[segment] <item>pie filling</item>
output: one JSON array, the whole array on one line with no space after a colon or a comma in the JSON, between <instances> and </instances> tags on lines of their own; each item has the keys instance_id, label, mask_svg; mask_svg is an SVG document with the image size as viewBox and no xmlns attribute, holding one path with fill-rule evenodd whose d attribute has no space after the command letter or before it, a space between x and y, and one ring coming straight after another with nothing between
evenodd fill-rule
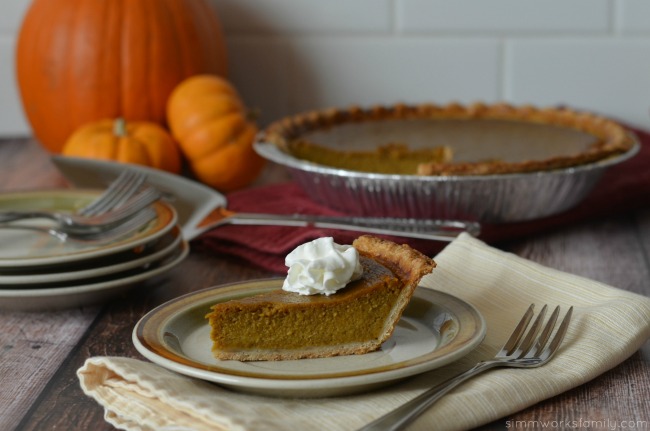
<instances>
[{"instance_id":1,"label":"pie filling","mask_svg":"<svg viewBox=\"0 0 650 431\"><path fill-rule=\"evenodd\" d=\"M297 301L293 298L296 294L284 292L280 290L257 297L252 297L234 304L226 305L210 318L214 348L233 351L242 350L274 350L281 346L283 350L302 349L320 346L342 345L380 339L385 330L385 316L390 315L397 301L401 288L399 281L383 267L386 272L380 281L381 285L368 286L362 281L353 282L345 288L345 295L341 294L329 296L299 296Z\"/></svg>"},{"instance_id":2,"label":"pie filling","mask_svg":"<svg viewBox=\"0 0 650 431\"><path fill-rule=\"evenodd\" d=\"M406 245L399 245L389 241L366 235L357 239L353 244L358 251L363 272L360 278L350 282L341 289L329 295L304 295L279 289L269 292L213 305L206 317L211 327L212 353L218 359L247 361L260 360L284 360L367 353L378 349L392 335L394 328L411 298L421 278L435 268L434 261Z\"/></svg>"}]
</instances>

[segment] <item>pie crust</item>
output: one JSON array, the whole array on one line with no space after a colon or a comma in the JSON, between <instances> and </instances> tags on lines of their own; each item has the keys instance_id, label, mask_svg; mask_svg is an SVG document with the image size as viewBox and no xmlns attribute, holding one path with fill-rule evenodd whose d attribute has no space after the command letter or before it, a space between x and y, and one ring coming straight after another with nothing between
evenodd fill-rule
<instances>
[{"instance_id":1,"label":"pie crust","mask_svg":"<svg viewBox=\"0 0 650 431\"><path fill-rule=\"evenodd\" d=\"M492 104L476 103L468 106L453 103L444 106L431 104L411 105L375 106L366 109L356 106L345 109L334 109L310 112L282 119L268 126L261 136L261 140L274 144L284 151L300 159L337 168L369 172L420 175L477 175L506 174L553 170L588 164L624 153L633 148L634 140L623 126L607 118L591 113L564 108L540 108L528 105L516 106L504 103ZM317 131L327 132L344 125L359 125L402 120L461 121L466 123L485 121L535 125L578 132L591 138L589 144L575 152L514 161L508 161L489 157L478 160L454 160L454 145L426 149L438 156L421 155L422 160L414 164L412 159L422 152L421 147L408 152L408 142L389 143L388 149L399 148L398 152L385 151L385 144L379 144L365 153L343 147L336 149L326 148L311 140L310 135ZM345 165L350 158L357 164ZM475 145L481 145L479 136ZM366 163L357 160L367 158Z\"/></svg>"}]
</instances>

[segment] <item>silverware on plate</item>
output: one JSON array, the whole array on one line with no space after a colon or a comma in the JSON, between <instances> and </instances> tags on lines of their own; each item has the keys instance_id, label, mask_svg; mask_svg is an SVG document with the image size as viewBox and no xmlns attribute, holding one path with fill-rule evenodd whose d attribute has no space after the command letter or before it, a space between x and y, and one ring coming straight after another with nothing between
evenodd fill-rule
<instances>
[{"instance_id":1,"label":"silverware on plate","mask_svg":"<svg viewBox=\"0 0 650 431\"><path fill-rule=\"evenodd\" d=\"M103 193L89 204L77 211L77 214L84 216L93 216L105 213L124 204L127 200L135 194L144 183L147 177L145 173L129 169L122 171L118 177L111 182Z\"/></svg>"},{"instance_id":2,"label":"silverware on plate","mask_svg":"<svg viewBox=\"0 0 650 431\"><path fill-rule=\"evenodd\" d=\"M548 362L557 351L566 333L574 307L570 307L553 337L551 335L558 319L560 308L556 307L545 326L542 328L547 306L543 307L532 325L527 329L534 314L534 303L528 309L506 343L493 359L482 361L467 371L430 389L408 402L363 427L358 431L397 431L408 425L444 395L459 384L480 373L496 367L504 367L527 368L538 367Z\"/></svg>"},{"instance_id":3,"label":"silverware on plate","mask_svg":"<svg viewBox=\"0 0 650 431\"><path fill-rule=\"evenodd\" d=\"M67 233L59 229L39 226L16 224L0 224L0 229L24 230L38 232L50 235L62 242L72 242L82 244L86 246L96 246L106 244L134 234L143 228L157 217L156 211L152 208L148 207L138 212L134 215L126 220L102 231L79 232Z\"/></svg>"},{"instance_id":4,"label":"silverware on plate","mask_svg":"<svg viewBox=\"0 0 650 431\"><path fill-rule=\"evenodd\" d=\"M9 211L0 213L0 223L4 223L4 227L11 227L7 223L23 219L44 218L50 219L57 222L56 231L70 235L99 234L105 231L109 230L126 221L159 199L161 195L157 189L147 186L135 193L125 202L116 207L94 215L86 215L74 213L68 213L44 211Z\"/></svg>"},{"instance_id":5,"label":"silverware on plate","mask_svg":"<svg viewBox=\"0 0 650 431\"><path fill-rule=\"evenodd\" d=\"M113 180L102 194L88 204L78 210L75 214L82 216L96 216L108 212L122 204L135 193L147 177L144 173L131 170L126 170L121 172L119 176ZM0 223L6 223L24 218L31 218L28 213L21 211L5 211L0 213Z\"/></svg>"}]
</instances>

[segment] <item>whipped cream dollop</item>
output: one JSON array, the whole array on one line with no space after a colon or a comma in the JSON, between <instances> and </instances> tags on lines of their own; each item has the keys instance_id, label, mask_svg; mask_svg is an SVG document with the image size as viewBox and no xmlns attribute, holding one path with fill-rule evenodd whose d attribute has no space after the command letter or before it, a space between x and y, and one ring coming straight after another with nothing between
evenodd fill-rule
<instances>
[{"instance_id":1,"label":"whipped cream dollop","mask_svg":"<svg viewBox=\"0 0 650 431\"><path fill-rule=\"evenodd\" d=\"M323 294L328 296L347 285L349 282L360 278L363 272L359 259L359 252L350 245L339 245L330 237L323 237L299 246L286 256L285 265L289 267L288 273L283 285L283 290L304 295Z\"/></svg>"}]
</instances>

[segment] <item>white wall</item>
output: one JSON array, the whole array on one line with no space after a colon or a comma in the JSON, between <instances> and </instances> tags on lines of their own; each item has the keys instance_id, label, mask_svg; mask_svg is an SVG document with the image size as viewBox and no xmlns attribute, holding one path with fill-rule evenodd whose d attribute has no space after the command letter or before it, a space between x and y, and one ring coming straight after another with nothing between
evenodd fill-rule
<instances>
[{"instance_id":1,"label":"white wall","mask_svg":"<svg viewBox=\"0 0 650 431\"><path fill-rule=\"evenodd\" d=\"M212 0L222 20L228 41L231 77L249 105L260 110L262 123L299 111L332 106L403 102L445 102L504 101L542 105L562 104L595 111L650 130L650 0L247 0ZM0 15L0 135L11 136L29 134L29 128L23 117L14 83L13 50L16 33L29 0L2 0L3 11Z\"/></svg>"},{"instance_id":2,"label":"white wall","mask_svg":"<svg viewBox=\"0 0 650 431\"><path fill-rule=\"evenodd\" d=\"M24 14L29 4L29 0L0 0L2 4L2 11L0 15L0 136L20 136L30 134L29 127L23 115L15 81L14 66L14 47L18 30Z\"/></svg>"}]
</instances>

